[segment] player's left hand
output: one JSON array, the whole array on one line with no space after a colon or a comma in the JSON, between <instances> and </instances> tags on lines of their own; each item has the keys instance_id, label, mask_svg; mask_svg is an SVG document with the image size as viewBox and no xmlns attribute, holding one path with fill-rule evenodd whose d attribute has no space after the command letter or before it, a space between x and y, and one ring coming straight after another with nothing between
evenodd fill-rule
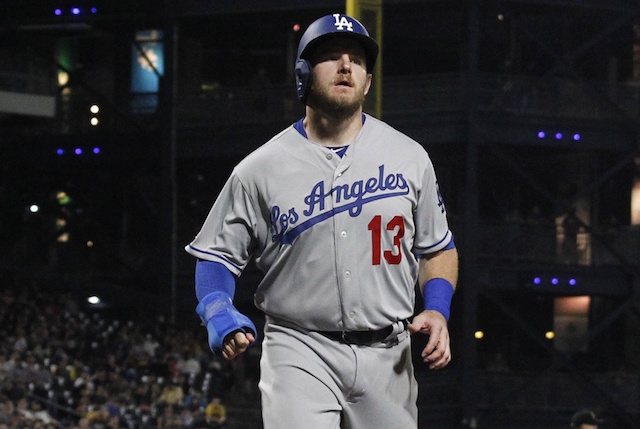
<instances>
[{"instance_id":1,"label":"player's left hand","mask_svg":"<svg viewBox=\"0 0 640 429\"><path fill-rule=\"evenodd\" d=\"M429 369L441 369L446 367L451 360L450 339L446 318L440 312L432 310L425 310L416 316L407 328L411 334L416 333L421 333L429 335L429 339L425 347L421 352L421 356L424 362L429 364Z\"/></svg>"}]
</instances>

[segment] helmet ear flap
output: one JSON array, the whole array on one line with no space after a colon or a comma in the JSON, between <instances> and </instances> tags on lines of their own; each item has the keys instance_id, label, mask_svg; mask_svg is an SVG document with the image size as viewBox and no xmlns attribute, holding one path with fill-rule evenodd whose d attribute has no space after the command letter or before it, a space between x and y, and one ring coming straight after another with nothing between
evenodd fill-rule
<instances>
[{"instance_id":1,"label":"helmet ear flap","mask_svg":"<svg viewBox=\"0 0 640 429\"><path fill-rule=\"evenodd\" d=\"M306 60L301 59L297 61L294 71L296 82L296 87L297 95L300 101L305 102L309 91L309 87L311 82L311 64Z\"/></svg>"}]
</instances>

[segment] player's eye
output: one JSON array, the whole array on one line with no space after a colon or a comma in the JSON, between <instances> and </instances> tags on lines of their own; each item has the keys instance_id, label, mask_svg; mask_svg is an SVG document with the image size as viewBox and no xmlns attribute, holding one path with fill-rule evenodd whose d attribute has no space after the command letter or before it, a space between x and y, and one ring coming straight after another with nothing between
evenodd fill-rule
<instances>
[{"instance_id":1,"label":"player's eye","mask_svg":"<svg viewBox=\"0 0 640 429\"><path fill-rule=\"evenodd\" d=\"M350 57L350 61L354 63L359 65L363 65L365 62L365 58L359 55L351 55Z\"/></svg>"},{"instance_id":2,"label":"player's eye","mask_svg":"<svg viewBox=\"0 0 640 429\"><path fill-rule=\"evenodd\" d=\"M335 61L339 60L341 56L339 53L335 52L325 52L319 54L315 56L315 62L317 63L329 61Z\"/></svg>"}]
</instances>

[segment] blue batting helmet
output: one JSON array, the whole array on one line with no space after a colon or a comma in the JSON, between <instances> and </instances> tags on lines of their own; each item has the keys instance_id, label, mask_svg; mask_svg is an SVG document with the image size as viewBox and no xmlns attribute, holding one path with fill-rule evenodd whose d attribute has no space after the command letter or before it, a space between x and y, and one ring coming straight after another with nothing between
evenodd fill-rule
<instances>
[{"instance_id":1,"label":"blue batting helmet","mask_svg":"<svg viewBox=\"0 0 640 429\"><path fill-rule=\"evenodd\" d=\"M341 36L352 37L360 43L365 51L367 71L370 73L373 69L378 55L379 49L377 42L371 37L365 27L356 19L344 14L335 13L335 14L322 17L311 23L302 36L298 46L296 62L294 71L298 98L305 103L310 85L311 71L312 66L308 60L314 48L321 42L330 37Z\"/></svg>"}]
</instances>

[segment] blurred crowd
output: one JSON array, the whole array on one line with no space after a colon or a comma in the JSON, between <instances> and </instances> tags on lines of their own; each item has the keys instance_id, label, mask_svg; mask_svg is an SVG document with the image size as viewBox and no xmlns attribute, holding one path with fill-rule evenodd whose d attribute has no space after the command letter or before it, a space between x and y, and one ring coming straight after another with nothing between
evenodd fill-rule
<instances>
[{"instance_id":1,"label":"blurred crowd","mask_svg":"<svg viewBox=\"0 0 640 429\"><path fill-rule=\"evenodd\" d=\"M171 326L161 320L147 327L135 320L118 320L87 309L71 294L50 294L45 291L26 288L3 288L0 292L0 429L87 429L220 428L228 424L226 403L251 395L257 382L248 366L256 367L257 363L240 360L229 363L213 355L207 347L206 331L197 325L190 329Z\"/></svg>"}]
</instances>

